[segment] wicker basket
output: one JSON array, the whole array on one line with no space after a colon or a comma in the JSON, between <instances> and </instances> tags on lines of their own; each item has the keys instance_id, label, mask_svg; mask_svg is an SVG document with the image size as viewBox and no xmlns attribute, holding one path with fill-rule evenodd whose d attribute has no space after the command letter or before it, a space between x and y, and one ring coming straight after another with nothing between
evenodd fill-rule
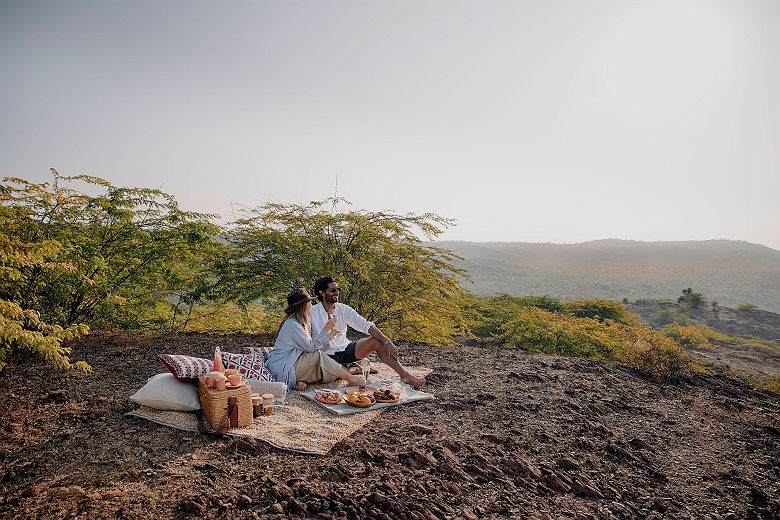
<instances>
[{"instance_id":1,"label":"wicker basket","mask_svg":"<svg viewBox=\"0 0 780 520\"><path fill-rule=\"evenodd\" d=\"M201 376L199 380L199 393L202 410L205 417L213 429L217 430L223 426L228 418L228 397L237 397L238 413L238 422L230 427L238 427L250 425L253 420L253 410L251 398L252 391L250 384L246 382L241 386L237 388L220 391L205 386L204 382L205 376Z\"/></svg>"}]
</instances>

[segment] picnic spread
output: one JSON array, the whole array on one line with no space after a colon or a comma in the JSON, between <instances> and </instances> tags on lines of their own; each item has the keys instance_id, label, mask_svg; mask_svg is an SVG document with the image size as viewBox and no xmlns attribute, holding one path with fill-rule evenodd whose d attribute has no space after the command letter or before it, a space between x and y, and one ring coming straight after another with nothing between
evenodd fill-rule
<instances>
[{"instance_id":1,"label":"picnic spread","mask_svg":"<svg viewBox=\"0 0 780 520\"><path fill-rule=\"evenodd\" d=\"M374 377L363 387L347 387L346 381L338 380L330 384L310 385L304 392L288 391L285 383L275 381L264 365L271 348L247 347L242 355L217 351L213 362L202 358L167 354L159 356L170 372L153 376L144 387L130 397L140 407L126 414L184 431L209 431L230 436L257 439L279 449L308 454L326 454L337 442L353 433L375 418L383 408L433 399L432 395L413 388L395 379L397 375L383 363L378 366ZM431 372L424 367L412 371L418 376L424 376Z\"/></svg>"}]
</instances>

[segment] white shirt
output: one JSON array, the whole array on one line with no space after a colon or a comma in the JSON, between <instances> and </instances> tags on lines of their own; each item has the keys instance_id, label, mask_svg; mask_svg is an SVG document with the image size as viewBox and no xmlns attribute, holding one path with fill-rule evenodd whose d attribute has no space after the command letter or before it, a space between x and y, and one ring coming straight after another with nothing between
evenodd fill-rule
<instances>
[{"instance_id":1,"label":"white shirt","mask_svg":"<svg viewBox=\"0 0 780 520\"><path fill-rule=\"evenodd\" d=\"M361 316L351 307L342 303L336 302L334 312L338 317L338 321L335 328L341 332L328 342L322 351L328 355L343 351L349 343L346 333L347 325L360 332L367 334L370 327L374 326L374 323L367 320ZM310 320L312 335L316 338L323 330L325 325L329 318L328 314L321 303L312 307L310 314Z\"/></svg>"}]
</instances>

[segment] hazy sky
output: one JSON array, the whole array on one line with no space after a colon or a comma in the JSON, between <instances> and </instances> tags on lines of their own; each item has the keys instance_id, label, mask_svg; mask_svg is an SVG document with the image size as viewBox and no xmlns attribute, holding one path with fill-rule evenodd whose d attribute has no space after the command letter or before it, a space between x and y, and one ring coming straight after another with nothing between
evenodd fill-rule
<instances>
[{"instance_id":1,"label":"hazy sky","mask_svg":"<svg viewBox=\"0 0 780 520\"><path fill-rule=\"evenodd\" d=\"M627 1L303 1L0 1L0 175L46 181L50 166L65 174L89 173L121 185L159 187L175 196L184 208L230 216L233 205L253 206L266 201L303 202L331 197L339 171L339 192L358 208L440 213L459 222L443 239L572 242L611 237L642 240L741 239L780 249L780 0Z\"/></svg>"}]
</instances>

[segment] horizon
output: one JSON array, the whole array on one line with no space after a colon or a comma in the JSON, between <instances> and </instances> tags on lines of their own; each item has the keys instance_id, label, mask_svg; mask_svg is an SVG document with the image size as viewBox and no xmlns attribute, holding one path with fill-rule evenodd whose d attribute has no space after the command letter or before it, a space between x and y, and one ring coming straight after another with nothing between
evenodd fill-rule
<instances>
[{"instance_id":1,"label":"horizon","mask_svg":"<svg viewBox=\"0 0 780 520\"><path fill-rule=\"evenodd\" d=\"M0 4L0 68L5 82L0 97L5 122L0 127L0 175L44 183L52 166L67 176L85 174L103 178L115 185L158 188L174 196L183 209L219 215L224 223L238 207L254 207L266 201L305 203L339 194L361 209L436 214L457 220L437 241L577 244L611 238L644 242L727 240L755 243L779 251L780 193L780 109L774 101L780 86L780 65L766 49L780 48L780 36L772 21L780 18L780 2L751 0L736 4L723 0L660 0L649 4L603 0L594 5L568 0L547 3L496 1L485 3L431 1L384 4L349 1L325 4L309 1L247 3L231 1L219 3L74 0L69 2L9 0Z\"/></svg>"}]
</instances>

